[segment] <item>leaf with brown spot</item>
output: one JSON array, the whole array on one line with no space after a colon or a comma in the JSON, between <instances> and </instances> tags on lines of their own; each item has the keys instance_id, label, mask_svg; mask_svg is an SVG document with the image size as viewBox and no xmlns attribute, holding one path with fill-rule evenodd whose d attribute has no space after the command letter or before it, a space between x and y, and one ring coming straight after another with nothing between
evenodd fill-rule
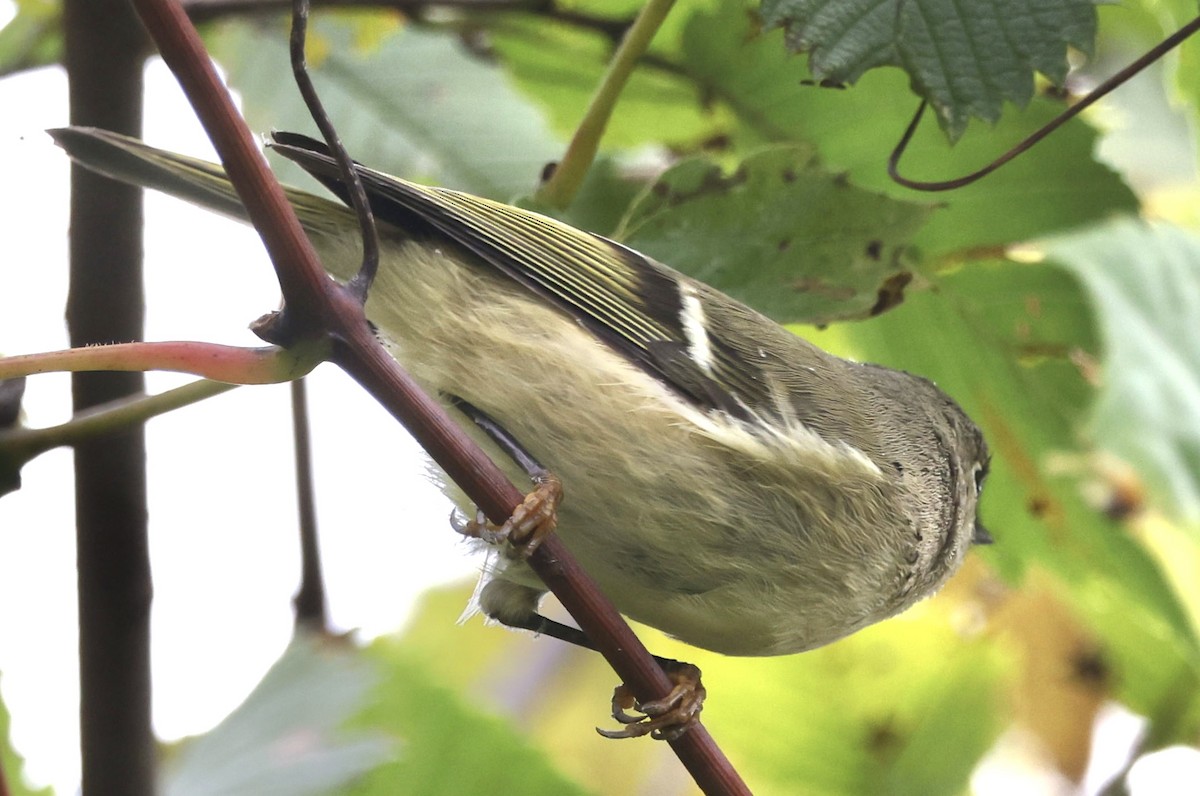
<instances>
[{"instance_id":1,"label":"leaf with brown spot","mask_svg":"<svg viewBox=\"0 0 1200 796\"><path fill-rule=\"evenodd\" d=\"M624 242L747 303L780 322L821 324L879 314L899 304L912 275L909 241L930 215L931 206L893 199L855 186L842 174L823 168L809 149L795 146L767 149L749 157L728 176L709 160L699 158L683 161L662 175L632 206L621 226Z\"/></svg>"},{"instance_id":2,"label":"leaf with brown spot","mask_svg":"<svg viewBox=\"0 0 1200 796\"><path fill-rule=\"evenodd\" d=\"M913 274L908 271L902 271L891 276L880 286L875 304L868 314L873 317L897 306L903 301L904 289L912 282Z\"/></svg>"},{"instance_id":3,"label":"leaf with brown spot","mask_svg":"<svg viewBox=\"0 0 1200 796\"><path fill-rule=\"evenodd\" d=\"M1098 642L1049 588L1028 588L1012 595L991 619L995 630L1009 637L1021 651L1022 673L1015 683L1012 698L1019 722L1036 735L1060 772L1075 782L1080 782L1089 760L1096 714L1109 696L1110 676L1106 659Z\"/></svg>"}]
</instances>

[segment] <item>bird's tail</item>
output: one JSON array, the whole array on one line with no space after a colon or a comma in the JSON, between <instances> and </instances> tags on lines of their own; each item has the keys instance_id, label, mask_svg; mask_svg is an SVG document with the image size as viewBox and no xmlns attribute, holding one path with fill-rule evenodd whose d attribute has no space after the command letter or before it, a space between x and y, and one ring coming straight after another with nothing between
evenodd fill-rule
<instances>
[{"instance_id":1,"label":"bird's tail","mask_svg":"<svg viewBox=\"0 0 1200 796\"><path fill-rule=\"evenodd\" d=\"M235 219L247 221L246 211L222 167L216 164L148 146L139 140L101 129L82 127L67 127L47 131L74 161L93 171L126 183L156 189ZM295 209L302 224L311 234L335 236L357 225L353 212L343 205L298 189L285 187L286 196Z\"/></svg>"}]
</instances>

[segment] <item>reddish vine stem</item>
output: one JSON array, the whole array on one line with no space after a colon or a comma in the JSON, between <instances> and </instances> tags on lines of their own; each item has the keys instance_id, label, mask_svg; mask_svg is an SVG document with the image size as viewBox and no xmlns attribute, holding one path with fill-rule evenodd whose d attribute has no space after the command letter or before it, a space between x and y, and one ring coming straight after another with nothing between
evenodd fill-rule
<instances>
[{"instance_id":1,"label":"reddish vine stem","mask_svg":"<svg viewBox=\"0 0 1200 796\"><path fill-rule=\"evenodd\" d=\"M328 116L309 74L305 54L305 47L310 5L308 0L293 0L290 52L294 79L312 118L317 125L331 153L338 165L342 181L359 222L363 251L360 269L347 285L365 306L370 287L378 270L380 254L379 236L373 213L360 177L334 126Z\"/></svg>"},{"instance_id":2,"label":"reddish vine stem","mask_svg":"<svg viewBox=\"0 0 1200 796\"><path fill-rule=\"evenodd\" d=\"M894 182L908 188L928 192L946 191L967 186L990 174L1030 149L1053 132L1180 44L1200 29L1200 16L1198 16L1113 76L1103 82L1079 101L987 165L966 175L946 181L923 181L909 179L899 174L899 162L907 148L922 118L928 103L923 100L888 160L888 175Z\"/></svg>"},{"instance_id":3,"label":"reddish vine stem","mask_svg":"<svg viewBox=\"0 0 1200 796\"><path fill-rule=\"evenodd\" d=\"M364 386L394 416L402 422L426 450L494 522L503 522L524 497L434 400L425 395L375 339L356 295L328 278L280 189L214 70L196 32L180 5L172 0L132 0L168 66L172 69L205 127L270 254L288 305L277 322L265 328L270 336L291 339L327 335L334 341L333 360ZM617 672L642 701L664 697L672 689L669 680L595 584L583 573L557 538L551 536L530 559L530 564L568 609ZM702 725L670 743L701 789L711 794L749 794L748 789Z\"/></svg>"},{"instance_id":4,"label":"reddish vine stem","mask_svg":"<svg viewBox=\"0 0 1200 796\"><path fill-rule=\"evenodd\" d=\"M153 370L185 373L232 384L273 384L291 380L304 375L323 359L322 350L287 351L275 346L252 348L194 341L146 341L79 347L65 350L0 358L0 379L55 372L143 372Z\"/></svg>"}]
</instances>

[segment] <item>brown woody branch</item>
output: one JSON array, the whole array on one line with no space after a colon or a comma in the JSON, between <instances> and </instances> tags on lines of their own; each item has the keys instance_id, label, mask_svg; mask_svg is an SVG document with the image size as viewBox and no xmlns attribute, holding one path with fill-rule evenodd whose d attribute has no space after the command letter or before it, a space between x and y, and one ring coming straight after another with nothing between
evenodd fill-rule
<instances>
[{"instance_id":1,"label":"brown woody branch","mask_svg":"<svg viewBox=\"0 0 1200 796\"><path fill-rule=\"evenodd\" d=\"M157 752L151 724L150 627L153 588L148 546L144 428L138 423L74 446L74 483L79 636L80 740L82 790L93 796L150 796L155 790ZM66 314L71 346L141 340L144 302L141 267L142 196L137 189L118 184L76 166L71 171L70 226L70 283ZM69 79L70 121L76 125L97 126L138 137L141 127L143 61L149 44L124 0L67 0L62 6L63 56ZM92 372L72 375L72 404L75 412L144 392L144 374Z\"/></svg>"}]
</instances>

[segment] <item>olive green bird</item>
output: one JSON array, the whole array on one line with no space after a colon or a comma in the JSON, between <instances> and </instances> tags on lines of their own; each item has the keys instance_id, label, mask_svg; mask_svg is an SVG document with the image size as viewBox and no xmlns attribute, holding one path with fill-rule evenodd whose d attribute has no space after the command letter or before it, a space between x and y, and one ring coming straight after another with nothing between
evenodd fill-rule
<instances>
[{"instance_id":1,"label":"olive green bird","mask_svg":"<svg viewBox=\"0 0 1200 796\"><path fill-rule=\"evenodd\" d=\"M972 541L987 541L975 515L990 456L980 431L955 402L924 378L831 355L728 296L623 245L535 213L455 191L423 186L357 166L379 224L383 256L365 311L394 356L432 394L479 408L560 479L564 490L557 533L624 614L696 646L734 655L779 655L815 648L898 613L937 590L956 571ZM157 189L244 220L244 211L222 168L103 131L77 128L50 132L77 162L116 179ZM287 195L332 276L346 281L358 270L361 254L358 221L344 205L290 188ZM545 588L519 557L493 556L476 597L483 614L510 625L530 628ZM276 132L270 145L344 199L347 193L325 146L301 135ZM468 417L459 413L463 426L496 450ZM524 473L505 459L515 479Z\"/></svg>"}]
</instances>

